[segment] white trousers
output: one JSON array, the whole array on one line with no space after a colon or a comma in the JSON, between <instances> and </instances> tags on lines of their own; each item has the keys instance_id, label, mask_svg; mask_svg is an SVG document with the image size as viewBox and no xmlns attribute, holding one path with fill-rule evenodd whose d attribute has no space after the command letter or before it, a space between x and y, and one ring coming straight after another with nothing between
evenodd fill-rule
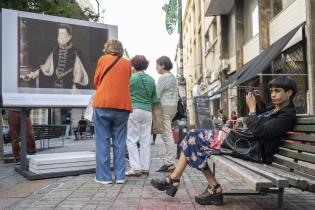
<instances>
[{"instance_id":1,"label":"white trousers","mask_svg":"<svg viewBox=\"0 0 315 210\"><path fill-rule=\"evenodd\" d=\"M161 133L161 137L164 143L166 152L165 155L165 160L164 164L169 165L175 165L176 153L176 145L174 142L174 140L171 125L172 120L175 115L176 114L170 114L164 113L162 114L164 126L164 131L162 135Z\"/></svg>"},{"instance_id":2,"label":"white trousers","mask_svg":"<svg viewBox=\"0 0 315 210\"><path fill-rule=\"evenodd\" d=\"M126 143L129 155L129 160L132 170L149 170L151 157L150 156L150 146L151 134L152 116L151 112L140 109L134 109L132 113L130 113L128 121L127 139ZM140 149L136 146L138 141L140 145Z\"/></svg>"}]
</instances>

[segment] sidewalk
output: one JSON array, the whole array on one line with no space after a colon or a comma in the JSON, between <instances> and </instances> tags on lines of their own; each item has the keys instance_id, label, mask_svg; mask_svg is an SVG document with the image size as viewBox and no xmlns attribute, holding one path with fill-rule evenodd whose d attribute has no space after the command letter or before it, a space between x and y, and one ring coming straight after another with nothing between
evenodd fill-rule
<instances>
[{"instance_id":1,"label":"sidewalk","mask_svg":"<svg viewBox=\"0 0 315 210\"><path fill-rule=\"evenodd\" d=\"M151 178L167 176L167 173L158 173L154 171L162 164L161 158L164 153L164 149L161 140L157 139L156 145L151 146L152 155L150 172L150 176L145 176L128 178L127 182L123 185L116 184L110 185L102 185L94 182L94 174L88 174L79 176L33 181L28 181L13 171L14 164L0 165L0 208L21 210L22 209L56 209L60 210L77 209L95 209L99 210L104 209L154 209L216 209L276 209L277 201L277 195L257 196L224 196L224 206L202 206L195 203L194 196L198 193L203 191L208 184L202 174L198 171L189 167L188 166L181 180L181 184L175 198L169 197L163 192L155 190L150 184ZM315 194L292 189L286 189L284 199L284 209L315 209ZM41 153L86 150L95 151L93 140L69 141L66 142L65 147L52 149L41 151ZM243 189L245 188L236 177L226 177L223 169L218 166L217 176L225 191L232 188ZM27 191L23 195L23 190Z\"/></svg>"}]
</instances>

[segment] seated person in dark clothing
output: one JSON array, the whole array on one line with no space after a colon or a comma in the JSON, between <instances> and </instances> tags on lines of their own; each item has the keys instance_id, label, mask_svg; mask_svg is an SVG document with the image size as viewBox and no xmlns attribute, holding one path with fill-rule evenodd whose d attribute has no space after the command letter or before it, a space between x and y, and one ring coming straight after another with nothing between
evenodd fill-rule
<instances>
[{"instance_id":1,"label":"seated person in dark clothing","mask_svg":"<svg viewBox=\"0 0 315 210\"><path fill-rule=\"evenodd\" d=\"M266 110L259 112L256 108L256 99L258 93L250 94L246 95L246 102L250 113L246 124L254 136L254 138L262 142L262 162L267 163L271 163L275 154L279 147L280 140L286 135L287 131L292 129L296 122L296 114L295 107L293 103L293 99L297 91L296 82L292 79L288 77L278 77L269 82L268 86L270 93L273 106ZM167 195L174 196L180 184L180 178L185 169L188 164L192 167L201 171L208 181L208 186L204 192L194 197L197 203L207 205L222 205L223 201L223 190L222 188L214 176L207 162L207 158L212 154L213 148L211 148L211 143L213 139L213 134L211 130L203 129L194 129L189 131L181 143L182 151L174 171L168 176L161 179L152 179L151 183L153 187L161 191L166 191Z\"/></svg>"},{"instance_id":2,"label":"seated person in dark clothing","mask_svg":"<svg viewBox=\"0 0 315 210\"><path fill-rule=\"evenodd\" d=\"M87 126L88 124L87 119L86 121L82 115L81 120L79 120L77 129L74 132L76 141L77 139L78 141L78 131L80 135L81 140L83 135L87 130Z\"/></svg>"}]
</instances>

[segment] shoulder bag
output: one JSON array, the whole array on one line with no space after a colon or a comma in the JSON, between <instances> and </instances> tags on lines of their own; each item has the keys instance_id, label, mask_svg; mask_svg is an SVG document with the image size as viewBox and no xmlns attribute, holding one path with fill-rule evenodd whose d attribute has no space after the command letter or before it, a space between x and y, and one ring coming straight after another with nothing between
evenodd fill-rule
<instances>
[{"instance_id":1,"label":"shoulder bag","mask_svg":"<svg viewBox=\"0 0 315 210\"><path fill-rule=\"evenodd\" d=\"M154 134L162 134L164 131L164 125L162 115L162 106L160 102L155 103L153 104L150 97L149 96L144 83L141 76L138 74L141 80L147 96L148 98L148 99L152 105L152 129L151 133Z\"/></svg>"},{"instance_id":2,"label":"shoulder bag","mask_svg":"<svg viewBox=\"0 0 315 210\"><path fill-rule=\"evenodd\" d=\"M91 123L93 120L93 102L95 95L95 90L91 97L84 113L84 118L90 121ZM118 56L111 65L110 65L106 68L99 81L98 85L99 85L104 77L112 68L118 61L118 60L122 57Z\"/></svg>"},{"instance_id":3,"label":"shoulder bag","mask_svg":"<svg viewBox=\"0 0 315 210\"><path fill-rule=\"evenodd\" d=\"M177 112L172 120L172 122L178 120L183 119L181 118L186 118L186 112L181 98L180 97L179 95L178 97L177 108Z\"/></svg>"},{"instance_id":4,"label":"shoulder bag","mask_svg":"<svg viewBox=\"0 0 315 210\"><path fill-rule=\"evenodd\" d=\"M234 157L235 157L256 162L260 162L262 154L261 143L260 141L254 138L253 134L249 133L241 132L231 129L229 133L228 133L221 146L222 152L222 154L228 154Z\"/></svg>"}]
</instances>

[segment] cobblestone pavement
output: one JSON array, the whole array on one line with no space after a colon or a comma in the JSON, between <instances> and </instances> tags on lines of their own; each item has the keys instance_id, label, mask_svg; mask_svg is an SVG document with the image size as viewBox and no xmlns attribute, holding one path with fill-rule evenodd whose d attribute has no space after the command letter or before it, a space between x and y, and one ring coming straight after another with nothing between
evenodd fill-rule
<instances>
[{"instance_id":1,"label":"cobblestone pavement","mask_svg":"<svg viewBox=\"0 0 315 210\"><path fill-rule=\"evenodd\" d=\"M151 146L152 155L150 172L149 176L142 175L141 177L129 177L125 184L102 185L94 182L94 174L89 174L73 177L67 177L56 179L49 179L50 183L26 197L13 203L11 206L6 208L18 210L27 209L39 210L50 209L64 210L73 209L95 209L99 210L104 209L153 209L181 210L190 209L224 209L228 210L233 209L276 209L277 199L277 195L255 196L224 196L224 206L202 206L195 203L194 197L198 192L202 192L208 184L202 174L198 171L189 167L188 166L181 180L181 184L175 198L167 196L164 192L156 191L150 184L151 178L167 176L167 173L158 173L154 171L162 164L161 158L165 152L162 143L159 139L156 145ZM286 189L284 199L284 209L315 209L315 194L292 189ZM217 176L224 189L246 189L239 180L235 177L228 176L223 169L218 166ZM77 144L78 150L86 148L93 149L94 141L82 141L72 143L71 147L74 151ZM67 151L67 147L69 143L64 148L47 150L44 152L57 152L61 150ZM2 178L0 176L0 197L2 192L6 192L6 187L1 188ZM22 178L15 174L15 181ZM23 181L29 183L34 183L37 181Z\"/></svg>"}]
</instances>

